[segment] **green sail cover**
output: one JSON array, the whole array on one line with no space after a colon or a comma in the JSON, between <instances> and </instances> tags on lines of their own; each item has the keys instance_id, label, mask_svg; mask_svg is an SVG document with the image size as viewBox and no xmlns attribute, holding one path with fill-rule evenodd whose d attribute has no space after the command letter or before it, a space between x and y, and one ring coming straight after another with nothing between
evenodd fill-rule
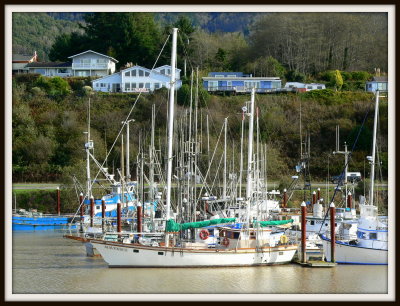
<instances>
[{"instance_id":1,"label":"green sail cover","mask_svg":"<svg viewBox=\"0 0 400 306\"><path fill-rule=\"evenodd\" d=\"M235 222L236 218L218 218L220 219L209 220L196 222L182 223L177 223L172 219L168 220L166 224L166 232L176 232L188 229L194 228L198 228L224 223Z\"/></svg>"},{"instance_id":2,"label":"green sail cover","mask_svg":"<svg viewBox=\"0 0 400 306\"><path fill-rule=\"evenodd\" d=\"M287 223L292 223L295 221L292 219L288 219L290 220L274 221L254 221L254 223L259 223L261 227L273 226L280 225L289 224Z\"/></svg>"}]
</instances>

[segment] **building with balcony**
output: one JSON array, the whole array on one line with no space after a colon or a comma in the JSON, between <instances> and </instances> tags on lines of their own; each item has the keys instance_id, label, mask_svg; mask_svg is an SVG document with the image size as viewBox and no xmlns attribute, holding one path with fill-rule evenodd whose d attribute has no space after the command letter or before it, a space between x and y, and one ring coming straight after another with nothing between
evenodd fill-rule
<instances>
[{"instance_id":1,"label":"building with balcony","mask_svg":"<svg viewBox=\"0 0 400 306\"><path fill-rule=\"evenodd\" d=\"M117 60L109 56L90 50L68 57L72 60L72 76L82 76L84 77L89 76L105 76L115 73Z\"/></svg>"},{"instance_id":2,"label":"building with balcony","mask_svg":"<svg viewBox=\"0 0 400 306\"><path fill-rule=\"evenodd\" d=\"M170 88L170 84L171 66L165 65L152 70L136 65L131 67L124 69L117 73L94 80L92 83L93 90L105 92L115 92L136 93L143 92L147 93L163 87ZM182 85L180 78L180 69L176 69L175 73L176 85L176 89L179 89Z\"/></svg>"},{"instance_id":3,"label":"building with balcony","mask_svg":"<svg viewBox=\"0 0 400 306\"><path fill-rule=\"evenodd\" d=\"M281 81L279 77L254 77L251 75L247 75L240 72L210 72L208 76L203 78L203 85L206 90L210 92L225 92L246 93L251 92L253 86L258 93L269 92L275 91L277 89L281 88Z\"/></svg>"},{"instance_id":4,"label":"building with balcony","mask_svg":"<svg viewBox=\"0 0 400 306\"><path fill-rule=\"evenodd\" d=\"M72 76L73 75L71 62L34 62L26 65L26 68L29 73L33 73L40 74L44 76L51 77L55 76L64 77Z\"/></svg>"}]
</instances>

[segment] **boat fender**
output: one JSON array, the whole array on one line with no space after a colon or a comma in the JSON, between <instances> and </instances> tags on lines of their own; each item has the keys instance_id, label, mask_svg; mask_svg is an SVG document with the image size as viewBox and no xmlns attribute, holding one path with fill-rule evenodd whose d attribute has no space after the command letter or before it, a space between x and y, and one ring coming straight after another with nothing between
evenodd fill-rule
<instances>
[{"instance_id":1,"label":"boat fender","mask_svg":"<svg viewBox=\"0 0 400 306\"><path fill-rule=\"evenodd\" d=\"M205 240L209 237L209 233L208 230L203 229L203 230L200 231L199 235L200 239Z\"/></svg>"},{"instance_id":2,"label":"boat fender","mask_svg":"<svg viewBox=\"0 0 400 306\"><path fill-rule=\"evenodd\" d=\"M280 243L283 244L284 244L288 243L288 237L286 235L282 235L280 238Z\"/></svg>"},{"instance_id":3,"label":"boat fender","mask_svg":"<svg viewBox=\"0 0 400 306\"><path fill-rule=\"evenodd\" d=\"M229 238L225 237L224 237L221 242L222 245L226 247L229 246L230 243Z\"/></svg>"}]
</instances>

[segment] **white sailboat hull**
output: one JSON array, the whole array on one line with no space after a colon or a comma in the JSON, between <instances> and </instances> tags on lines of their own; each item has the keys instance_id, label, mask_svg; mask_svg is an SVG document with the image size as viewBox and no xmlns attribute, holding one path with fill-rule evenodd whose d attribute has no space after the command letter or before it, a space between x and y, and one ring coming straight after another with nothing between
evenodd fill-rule
<instances>
[{"instance_id":1,"label":"white sailboat hull","mask_svg":"<svg viewBox=\"0 0 400 306\"><path fill-rule=\"evenodd\" d=\"M225 249L189 249L158 247L152 247L137 245L99 241L98 239L90 241L110 267L213 267L236 266L245 266L268 265L289 263L292 260L298 245L288 245L264 248L260 251L253 249L223 250Z\"/></svg>"},{"instance_id":2,"label":"white sailboat hull","mask_svg":"<svg viewBox=\"0 0 400 306\"><path fill-rule=\"evenodd\" d=\"M388 265L388 251L384 249L377 249L361 247L354 245L350 245L339 243L335 243L335 262L342 264L351 264L374 265ZM331 241L323 239L322 238L322 242L325 253L326 260L329 262L331 261Z\"/></svg>"}]
</instances>

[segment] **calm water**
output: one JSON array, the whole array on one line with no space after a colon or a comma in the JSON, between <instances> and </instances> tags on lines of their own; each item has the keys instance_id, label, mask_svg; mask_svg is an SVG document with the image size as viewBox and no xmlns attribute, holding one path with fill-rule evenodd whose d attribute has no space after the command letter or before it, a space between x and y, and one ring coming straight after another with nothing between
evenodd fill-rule
<instances>
[{"instance_id":1,"label":"calm water","mask_svg":"<svg viewBox=\"0 0 400 306\"><path fill-rule=\"evenodd\" d=\"M316 294L331 293L387 293L387 266L338 266L334 268L303 268L294 264L278 266L231 268L201 268L197 269L189 268L155 269L143 268L108 268L102 258L96 258L86 257L85 248L83 244L79 242L63 238L61 232L13 232L13 243L12 284L14 294L40 293L44 294L53 293L138 293L144 294L149 293L239 293L312 293Z\"/></svg>"}]
</instances>

